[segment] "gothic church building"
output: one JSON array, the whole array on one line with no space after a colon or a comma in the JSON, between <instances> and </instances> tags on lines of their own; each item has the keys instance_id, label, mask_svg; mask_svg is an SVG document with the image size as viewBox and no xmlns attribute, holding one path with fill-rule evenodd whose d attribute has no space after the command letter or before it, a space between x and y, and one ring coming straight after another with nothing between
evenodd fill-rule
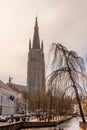
<instances>
[{"instance_id":1,"label":"gothic church building","mask_svg":"<svg viewBox=\"0 0 87 130\"><path fill-rule=\"evenodd\" d=\"M32 45L31 44L31 39L29 42L29 49L28 56L27 71L27 85L29 89L29 93L32 94L33 94L38 91L41 92L41 91L44 92L45 90L45 64L44 59L43 44L43 40L40 45L39 32L37 17L36 18L34 30L34 33Z\"/></svg>"}]
</instances>

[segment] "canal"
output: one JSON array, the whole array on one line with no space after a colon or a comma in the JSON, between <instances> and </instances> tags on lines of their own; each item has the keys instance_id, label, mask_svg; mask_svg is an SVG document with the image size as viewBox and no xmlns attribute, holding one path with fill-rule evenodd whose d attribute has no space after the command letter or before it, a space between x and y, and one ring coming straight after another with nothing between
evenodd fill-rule
<instances>
[{"instance_id":1,"label":"canal","mask_svg":"<svg viewBox=\"0 0 87 130\"><path fill-rule=\"evenodd\" d=\"M69 121L67 121L67 122L62 124L56 127L59 128L60 127L64 129L65 130L79 130L79 121L81 121L81 119L77 117L78 118L74 118ZM23 130L54 130L56 128L54 127L48 127L46 128L32 128L20 129Z\"/></svg>"}]
</instances>

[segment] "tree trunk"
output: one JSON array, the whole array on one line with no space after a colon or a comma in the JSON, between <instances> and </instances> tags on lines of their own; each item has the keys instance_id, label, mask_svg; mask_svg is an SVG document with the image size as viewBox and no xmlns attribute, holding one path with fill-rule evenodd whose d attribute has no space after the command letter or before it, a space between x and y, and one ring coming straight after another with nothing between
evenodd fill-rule
<instances>
[{"instance_id":1,"label":"tree trunk","mask_svg":"<svg viewBox=\"0 0 87 130\"><path fill-rule=\"evenodd\" d=\"M79 107L81 118L82 116L82 120L85 124L86 123L84 115L81 104L78 92L77 88L75 84L75 82L72 76L71 71L69 68L69 72L71 80L73 84L73 87L75 91L76 97Z\"/></svg>"},{"instance_id":2,"label":"tree trunk","mask_svg":"<svg viewBox=\"0 0 87 130\"><path fill-rule=\"evenodd\" d=\"M84 114L82 110L81 102L80 101L78 92L76 86L74 86L75 91L77 100L78 102L80 113L81 116L84 123L86 123L84 116Z\"/></svg>"}]
</instances>

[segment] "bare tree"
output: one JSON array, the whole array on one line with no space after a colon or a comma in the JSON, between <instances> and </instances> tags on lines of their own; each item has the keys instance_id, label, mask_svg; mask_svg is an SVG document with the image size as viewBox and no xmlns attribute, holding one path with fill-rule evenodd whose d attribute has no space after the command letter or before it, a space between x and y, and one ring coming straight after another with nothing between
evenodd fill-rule
<instances>
[{"instance_id":1,"label":"bare tree","mask_svg":"<svg viewBox=\"0 0 87 130\"><path fill-rule=\"evenodd\" d=\"M53 54L53 57L51 57L52 61L52 68L53 66L52 70L53 70L51 74L49 74L48 79L48 85L52 87L56 87L55 86L58 88L65 89L65 92L64 93L68 92L72 94L73 93L75 93L76 98L79 106L80 114L84 123L86 123L83 111L82 112L82 107L80 101L79 94L84 94L85 91L87 95L87 93L85 85L86 81L85 66L83 58L79 57L76 52L72 51L70 51L62 45L58 43L59 44L53 43L50 50L50 55L52 56Z\"/></svg>"},{"instance_id":2,"label":"bare tree","mask_svg":"<svg viewBox=\"0 0 87 130\"><path fill-rule=\"evenodd\" d=\"M28 101L29 107L29 111L34 111L35 112L37 110L46 110L47 106L47 102L46 104L47 100L46 102L46 96L45 92L37 90L34 94L30 94L29 92L28 97Z\"/></svg>"}]
</instances>

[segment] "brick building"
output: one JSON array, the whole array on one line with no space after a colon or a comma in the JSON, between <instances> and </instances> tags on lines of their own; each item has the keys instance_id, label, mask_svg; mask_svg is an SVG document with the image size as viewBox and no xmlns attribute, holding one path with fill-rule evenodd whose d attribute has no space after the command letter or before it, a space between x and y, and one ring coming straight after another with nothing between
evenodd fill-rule
<instances>
[{"instance_id":1,"label":"brick building","mask_svg":"<svg viewBox=\"0 0 87 130\"><path fill-rule=\"evenodd\" d=\"M34 34L32 46L31 43L31 39L29 42L29 51L28 56L27 71L27 85L29 89L29 91L32 95L33 94L38 91L45 91L45 64L44 59L43 44L43 40L40 45L39 32L38 27L37 16L36 18L34 30Z\"/></svg>"}]
</instances>

